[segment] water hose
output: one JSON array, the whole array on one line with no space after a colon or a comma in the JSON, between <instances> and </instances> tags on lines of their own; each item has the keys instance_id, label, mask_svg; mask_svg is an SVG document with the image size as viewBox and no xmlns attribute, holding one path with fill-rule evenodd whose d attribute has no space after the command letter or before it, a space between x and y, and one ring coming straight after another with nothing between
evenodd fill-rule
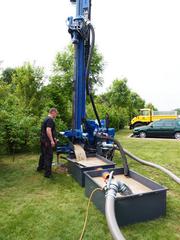
<instances>
[{"instance_id":1,"label":"water hose","mask_svg":"<svg viewBox=\"0 0 180 240\"><path fill-rule=\"evenodd\" d=\"M145 165L153 167L158 169L162 171L172 178L173 180L179 184L180 184L180 178L173 173L167 169L157 164L147 161L143 160L136 156L131 153L125 149L123 149L125 154L134 160Z\"/></svg>"},{"instance_id":2,"label":"water hose","mask_svg":"<svg viewBox=\"0 0 180 240\"><path fill-rule=\"evenodd\" d=\"M79 239L80 240L82 240L84 235L87 224L88 214L91 201L92 197L93 196L95 192L99 191L103 191L102 190L101 188L95 188L91 193L91 194L89 198L87 207L86 212L85 219L82 232L81 231L81 235Z\"/></svg>"}]
</instances>

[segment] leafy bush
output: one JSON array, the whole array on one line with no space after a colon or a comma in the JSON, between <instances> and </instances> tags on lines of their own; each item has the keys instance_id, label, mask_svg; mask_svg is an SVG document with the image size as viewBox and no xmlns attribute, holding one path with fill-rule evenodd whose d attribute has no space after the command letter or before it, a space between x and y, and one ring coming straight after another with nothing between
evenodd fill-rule
<instances>
[{"instance_id":1,"label":"leafy bush","mask_svg":"<svg viewBox=\"0 0 180 240\"><path fill-rule=\"evenodd\" d=\"M126 108L114 107L110 107L104 104L96 104L97 110L99 114L100 119L105 119L107 112L109 115L110 123L110 127L112 127L116 129L117 130L124 128L128 123L128 112ZM91 104L88 104L87 109L87 118L91 119L95 119L96 118L92 108Z\"/></svg>"}]
</instances>

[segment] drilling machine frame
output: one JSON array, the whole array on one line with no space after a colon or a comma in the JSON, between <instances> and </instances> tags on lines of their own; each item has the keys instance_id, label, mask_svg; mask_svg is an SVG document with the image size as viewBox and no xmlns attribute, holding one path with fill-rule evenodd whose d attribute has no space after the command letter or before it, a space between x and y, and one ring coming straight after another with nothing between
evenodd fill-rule
<instances>
[{"instance_id":1,"label":"drilling machine frame","mask_svg":"<svg viewBox=\"0 0 180 240\"><path fill-rule=\"evenodd\" d=\"M97 136L104 135L113 139L115 134L114 128L109 128L108 119L104 120L100 120L99 116L97 112L92 93L91 84L89 81L90 66L92 58L93 51L95 40L95 34L94 29L91 23L91 0L70 0L71 3L76 4L76 18L68 17L67 21L68 31L70 33L73 45L74 45L74 59L73 100L72 125L72 129L60 133L65 137L69 139L71 143L65 146L57 146L57 153L69 153L73 152L73 144L78 144L82 145L86 153L90 152L94 152L111 160L112 160L114 149L113 142L107 139L103 139ZM89 97L97 120L86 119L86 99L88 95Z\"/></svg>"}]
</instances>

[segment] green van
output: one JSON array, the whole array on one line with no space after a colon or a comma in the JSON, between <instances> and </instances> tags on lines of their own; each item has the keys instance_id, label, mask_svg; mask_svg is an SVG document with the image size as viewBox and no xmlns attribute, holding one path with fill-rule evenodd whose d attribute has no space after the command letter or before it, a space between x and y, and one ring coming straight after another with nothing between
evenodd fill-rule
<instances>
[{"instance_id":1,"label":"green van","mask_svg":"<svg viewBox=\"0 0 180 240\"><path fill-rule=\"evenodd\" d=\"M180 140L180 119L166 119L161 120L153 122L146 126L138 127L134 128L133 131L133 136L137 136L142 138L149 137L157 137L170 138L174 138Z\"/></svg>"}]
</instances>

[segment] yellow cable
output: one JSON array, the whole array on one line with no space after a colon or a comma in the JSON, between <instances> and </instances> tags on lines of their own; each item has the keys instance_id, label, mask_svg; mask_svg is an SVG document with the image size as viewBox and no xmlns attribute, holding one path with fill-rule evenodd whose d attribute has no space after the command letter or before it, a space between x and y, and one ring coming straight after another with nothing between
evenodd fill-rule
<instances>
[{"instance_id":1,"label":"yellow cable","mask_svg":"<svg viewBox=\"0 0 180 240\"><path fill-rule=\"evenodd\" d=\"M96 191L101 191L104 189L98 188L97 188L92 191L88 201L88 203L86 211L85 219L83 229L80 237L79 240L82 240L83 238L83 237L87 223L88 213L90 205L91 200L93 195Z\"/></svg>"}]
</instances>

